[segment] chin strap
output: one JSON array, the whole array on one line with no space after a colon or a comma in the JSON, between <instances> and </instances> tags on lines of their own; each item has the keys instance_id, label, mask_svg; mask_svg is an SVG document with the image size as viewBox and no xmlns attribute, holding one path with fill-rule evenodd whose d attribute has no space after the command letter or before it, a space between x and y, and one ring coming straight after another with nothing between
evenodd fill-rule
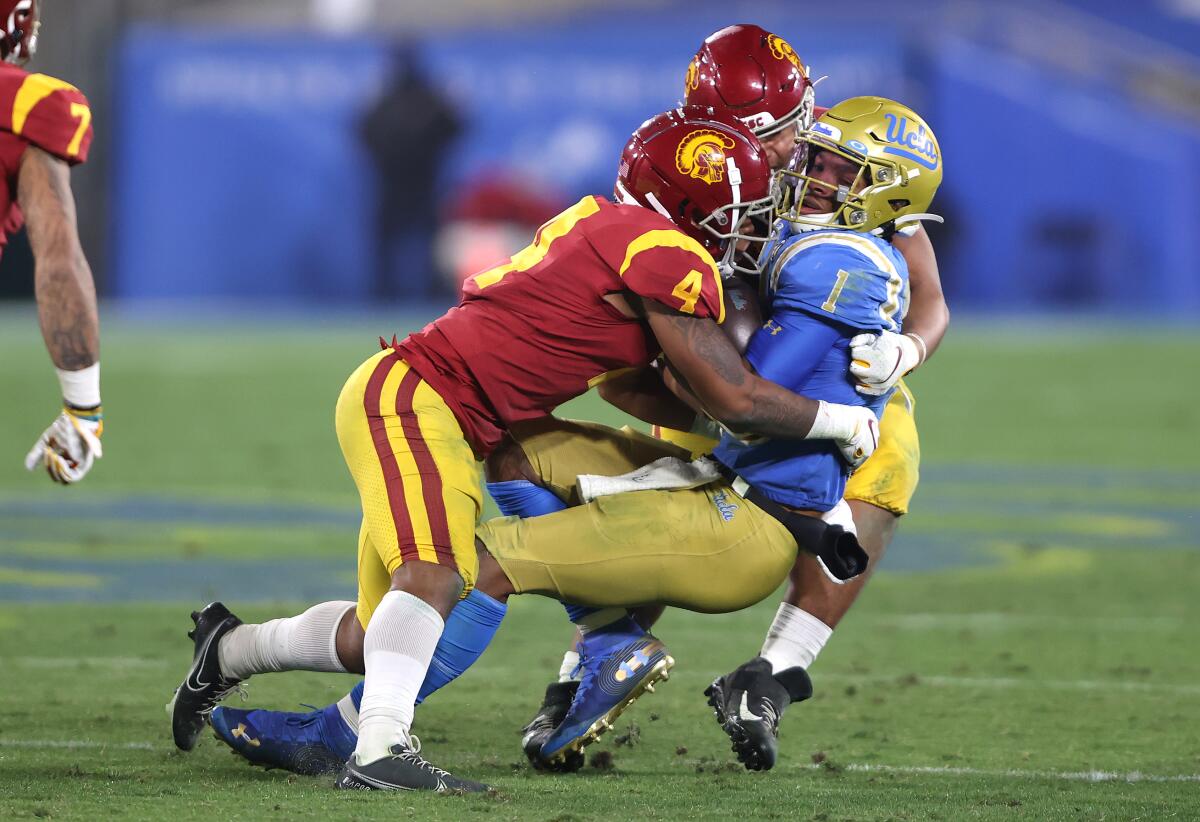
<instances>
[{"instance_id":1,"label":"chin strap","mask_svg":"<svg viewBox=\"0 0 1200 822\"><path fill-rule=\"evenodd\" d=\"M930 213L920 213L901 216L892 222L898 227L904 224L925 221L935 222L940 224L944 223L944 219L938 215Z\"/></svg>"}]
</instances>

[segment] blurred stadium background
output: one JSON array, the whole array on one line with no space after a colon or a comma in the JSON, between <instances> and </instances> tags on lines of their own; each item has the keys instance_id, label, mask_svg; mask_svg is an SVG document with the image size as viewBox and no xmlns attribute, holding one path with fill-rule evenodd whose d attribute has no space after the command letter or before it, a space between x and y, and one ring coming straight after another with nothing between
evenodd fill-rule
<instances>
[{"instance_id":1,"label":"blurred stadium background","mask_svg":"<svg viewBox=\"0 0 1200 822\"><path fill-rule=\"evenodd\" d=\"M633 127L679 99L685 65L706 34L734 22L755 22L786 37L822 81L818 103L873 92L908 102L933 125L948 163L933 236L954 321L939 356L913 378L923 442L922 487L879 576L818 662L815 709L784 722L786 767L769 782L723 769L729 757L697 694L707 680L755 648L773 605L723 620L670 614L662 631L680 659L679 681L634 714L646 745L612 749L635 780L542 781L513 770L516 736L557 657L557 612L538 603L520 603L499 647L425 716L448 762L530 800L470 811L588 818L600 808L648 817L727 818L764 799L815 818L1118 818L1198 815L1200 662L1192 652L1200 501L1200 395L1200 4L1196 0L843 3L580 0L47 0L36 69L77 84L93 101L96 138L89 163L72 172L82 237L101 295L107 454L82 486L64 491L20 469L21 456L58 408L53 372L37 334L28 246L17 238L0 260L0 695L0 812L39 816L139 816L348 811L316 789L236 768L207 745L190 760L172 756L161 709L185 660L186 606L219 594L257 618L321 596L352 597L356 500L332 434L332 404L344 379L380 335L415 329L452 303L458 279L526 244L532 228L583 194L610 192L617 154ZM254 699L288 706L335 697L345 682L303 676L255 682ZM566 412L619 423L621 418L591 397ZM478 736L454 736L466 711L495 718ZM384 811L356 798L355 815ZM455 819L460 807L420 806ZM91 792L63 792L64 779Z\"/></svg>"}]
</instances>

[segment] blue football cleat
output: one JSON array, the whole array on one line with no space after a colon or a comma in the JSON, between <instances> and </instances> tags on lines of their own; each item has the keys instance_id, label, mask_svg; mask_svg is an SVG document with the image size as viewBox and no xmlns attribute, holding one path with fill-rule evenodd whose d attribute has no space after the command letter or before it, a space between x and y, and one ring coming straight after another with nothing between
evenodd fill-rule
<instances>
[{"instance_id":1,"label":"blue football cleat","mask_svg":"<svg viewBox=\"0 0 1200 822\"><path fill-rule=\"evenodd\" d=\"M663 643L647 632L629 642L614 644L610 650L600 653L581 653L581 682L567 715L541 747L541 759L550 764L564 764L573 756L577 762L579 753L613 727L614 720L630 705L645 692L654 692L654 683L667 680L674 661Z\"/></svg>"},{"instance_id":2,"label":"blue football cleat","mask_svg":"<svg viewBox=\"0 0 1200 822\"><path fill-rule=\"evenodd\" d=\"M335 704L306 714L258 709L249 711L219 706L211 715L211 724L218 738L253 765L269 769L278 768L304 775L317 775L338 772L353 752L358 738L346 725Z\"/></svg>"}]
</instances>

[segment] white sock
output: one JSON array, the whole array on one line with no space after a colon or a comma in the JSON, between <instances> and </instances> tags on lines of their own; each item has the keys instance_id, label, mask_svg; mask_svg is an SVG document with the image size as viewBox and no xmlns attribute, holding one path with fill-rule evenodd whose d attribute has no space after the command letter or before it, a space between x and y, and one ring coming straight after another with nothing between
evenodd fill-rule
<instances>
[{"instance_id":1,"label":"white sock","mask_svg":"<svg viewBox=\"0 0 1200 822\"><path fill-rule=\"evenodd\" d=\"M832 634L832 629L817 618L795 606L785 602L780 605L766 638L760 654L772 664L773 673L799 666L808 670Z\"/></svg>"},{"instance_id":2,"label":"white sock","mask_svg":"<svg viewBox=\"0 0 1200 822\"><path fill-rule=\"evenodd\" d=\"M444 628L443 618L433 607L417 597L402 591L388 591L374 612L366 631L364 643L365 685L359 713L359 738L355 753L358 764L367 764L389 755L394 744L409 744L409 731L413 717L416 696L425 677L436 646Z\"/></svg>"},{"instance_id":3,"label":"white sock","mask_svg":"<svg viewBox=\"0 0 1200 822\"><path fill-rule=\"evenodd\" d=\"M560 667L558 678L559 683L574 681L578 679L575 673L580 661L580 656L576 650L570 650L564 654L562 663Z\"/></svg>"},{"instance_id":4,"label":"white sock","mask_svg":"<svg viewBox=\"0 0 1200 822\"><path fill-rule=\"evenodd\" d=\"M355 602L331 601L316 605L296 617L272 620L261 624L240 625L222 637L218 649L220 668L225 676L243 680L254 674L291 670L304 670L330 672L346 672L335 650L338 627L346 611L355 607Z\"/></svg>"},{"instance_id":5,"label":"white sock","mask_svg":"<svg viewBox=\"0 0 1200 822\"><path fill-rule=\"evenodd\" d=\"M359 712L350 694L348 693L336 703L342 719L353 733L357 735L359 727Z\"/></svg>"}]
</instances>

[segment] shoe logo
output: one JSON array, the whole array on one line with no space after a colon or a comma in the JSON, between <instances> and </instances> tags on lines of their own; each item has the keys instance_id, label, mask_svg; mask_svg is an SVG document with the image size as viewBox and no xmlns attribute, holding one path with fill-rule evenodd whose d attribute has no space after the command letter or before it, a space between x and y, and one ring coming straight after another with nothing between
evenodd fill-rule
<instances>
[{"instance_id":1,"label":"shoe logo","mask_svg":"<svg viewBox=\"0 0 1200 822\"><path fill-rule=\"evenodd\" d=\"M211 683L201 680L199 675L205 658L216 634L215 630L214 632L210 633L204 644L199 650L196 655L196 660L185 684L191 691L201 691L210 686Z\"/></svg>"},{"instance_id":2,"label":"shoe logo","mask_svg":"<svg viewBox=\"0 0 1200 822\"><path fill-rule=\"evenodd\" d=\"M748 692L743 692L738 714L740 719L747 721L762 722L763 718L750 711L748 705Z\"/></svg>"},{"instance_id":3,"label":"shoe logo","mask_svg":"<svg viewBox=\"0 0 1200 822\"><path fill-rule=\"evenodd\" d=\"M231 735L236 739L241 738L252 747L259 747L261 744L260 740L252 737L247 733L247 729L245 723L240 723L232 730Z\"/></svg>"},{"instance_id":4,"label":"shoe logo","mask_svg":"<svg viewBox=\"0 0 1200 822\"><path fill-rule=\"evenodd\" d=\"M631 677L641 668L649 663L649 658L642 650L638 650L628 659L621 664L613 678L618 682L622 682Z\"/></svg>"}]
</instances>

